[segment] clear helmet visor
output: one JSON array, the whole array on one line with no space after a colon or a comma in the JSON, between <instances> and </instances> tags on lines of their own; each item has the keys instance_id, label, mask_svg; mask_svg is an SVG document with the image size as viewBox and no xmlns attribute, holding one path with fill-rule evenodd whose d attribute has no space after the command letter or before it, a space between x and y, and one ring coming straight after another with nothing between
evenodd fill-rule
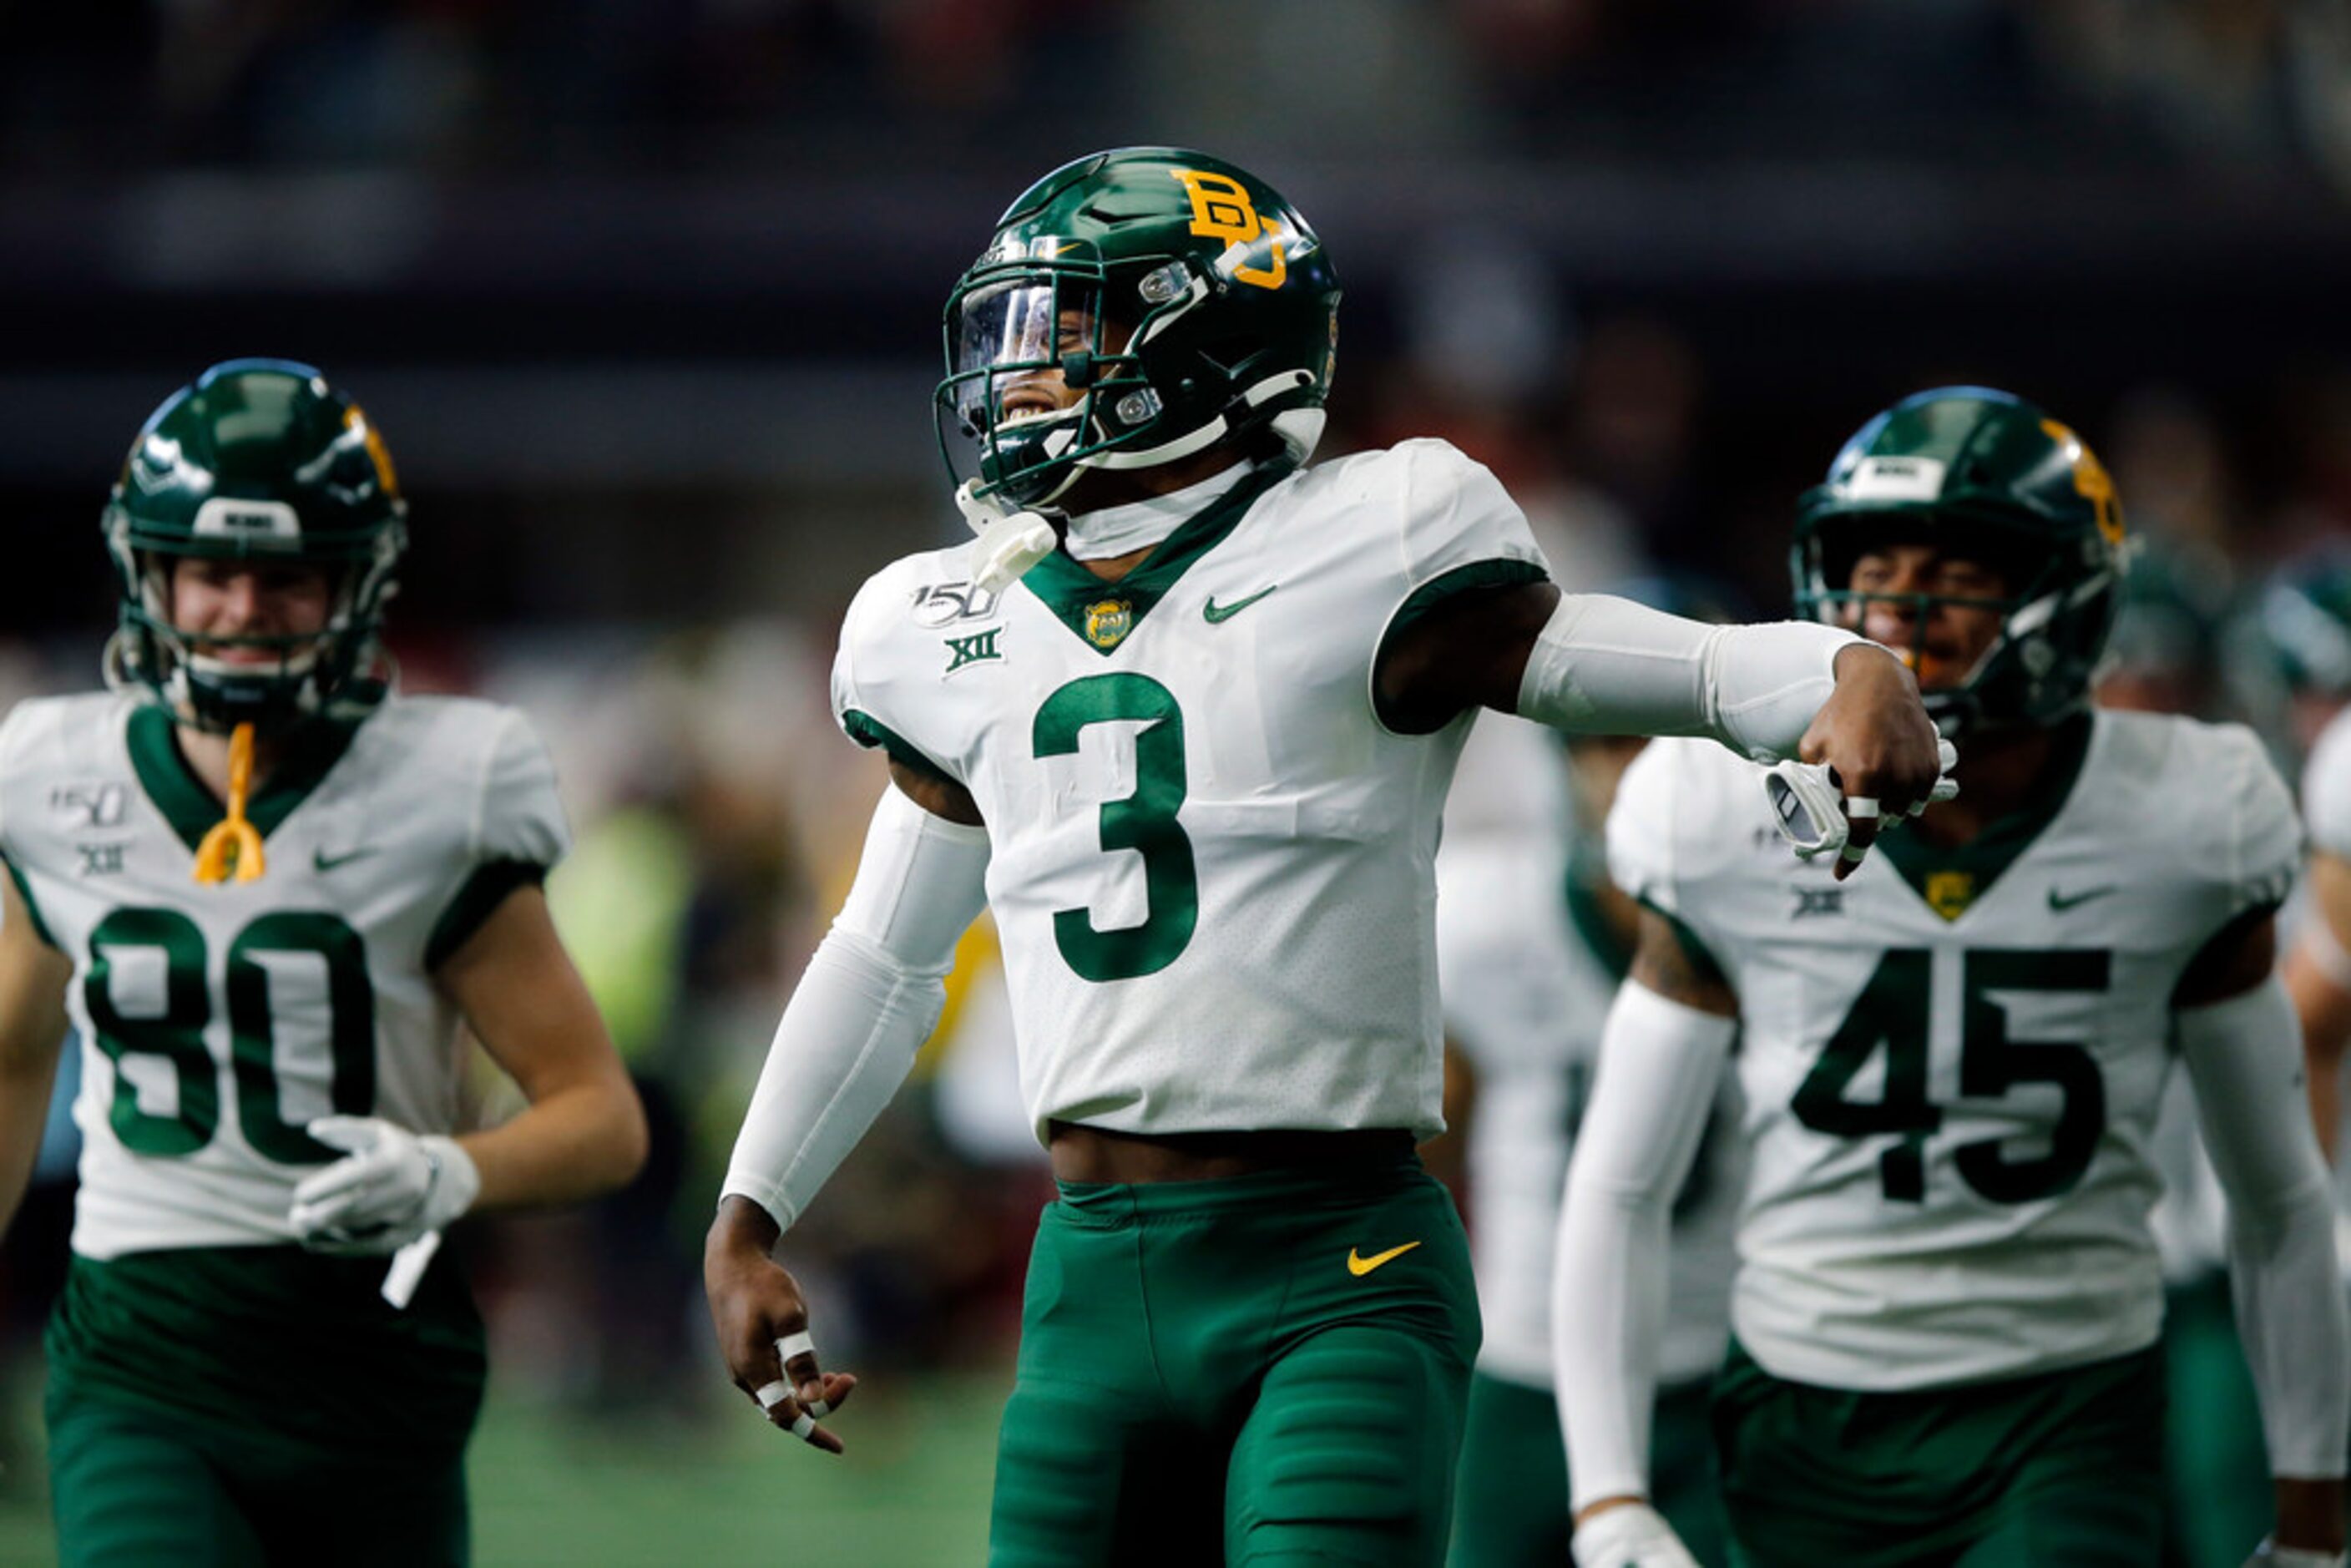
<instances>
[{"instance_id":1,"label":"clear helmet visor","mask_svg":"<svg viewBox=\"0 0 2351 1568\"><path fill-rule=\"evenodd\" d=\"M1102 350L1096 333L1098 287L1069 279L1038 280L1033 276L975 288L957 304L953 322L951 374L956 415L967 423L984 429L995 423L995 402L1003 389L1025 374L1058 369L1063 353Z\"/></svg>"}]
</instances>

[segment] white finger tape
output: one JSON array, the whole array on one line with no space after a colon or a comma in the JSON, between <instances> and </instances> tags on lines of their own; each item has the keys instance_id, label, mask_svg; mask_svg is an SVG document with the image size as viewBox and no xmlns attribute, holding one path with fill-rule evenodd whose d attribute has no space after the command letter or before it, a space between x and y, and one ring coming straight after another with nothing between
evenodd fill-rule
<instances>
[{"instance_id":1,"label":"white finger tape","mask_svg":"<svg viewBox=\"0 0 2351 1568\"><path fill-rule=\"evenodd\" d=\"M763 1409L772 1410L776 1406L791 1396L791 1387L786 1381L778 1379L768 1382L758 1388L755 1396Z\"/></svg>"},{"instance_id":2,"label":"white finger tape","mask_svg":"<svg viewBox=\"0 0 2351 1568\"><path fill-rule=\"evenodd\" d=\"M802 1401L803 1408L810 1416L820 1418L830 1414L831 1409L829 1401L820 1398L813 1400Z\"/></svg>"},{"instance_id":3,"label":"white finger tape","mask_svg":"<svg viewBox=\"0 0 2351 1568\"><path fill-rule=\"evenodd\" d=\"M791 1422L790 1429L793 1435L806 1440L815 1429L816 1422L814 1417L803 1412Z\"/></svg>"},{"instance_id":4,"label":"white finger tape","mask_svg":"<svg viewBox=\"0 0 2351 1568\"><path fill-rule=\"evenodd\" d=\"M803 1330L779 1338L775 1343L779 1357L787 1362L799 1355L814 1354L812 1336Z\"/></svg>"},{"instance_id":5,"label":"white finger tape","mask_svg":"<svg viewBox=\"0 0 2351 1568\"><path fill-rule=\"evenodd\" d=\"M1844 802L1844 814L1853 821L1876 821L1881 816L1880 802L1874 797L1848 796Z\"/></svg>"},{"instance_id":6,"label":"white finger tape","mask_svg":"<svg viewBox=\"0 0 2351 1568\"><path fill-rule=\"evenodd\" d=\"M396 1310L406 1309L441 1243L442 1232L434 1230L424 1233L394 1252L381 1287L381 1298Z\"/></svg>"},{"instance_id":7,"label":"white finger tape","mask_svg":"<svg viewBox=\"0 0 2351 1568\"><path fill-rule=\"evenodd\" d=\"M1848 841L1840 848L1839 858L1846 862L1858 863L1865 858L1867 852L1867 846Z\"/></svg>"}]
</instances>

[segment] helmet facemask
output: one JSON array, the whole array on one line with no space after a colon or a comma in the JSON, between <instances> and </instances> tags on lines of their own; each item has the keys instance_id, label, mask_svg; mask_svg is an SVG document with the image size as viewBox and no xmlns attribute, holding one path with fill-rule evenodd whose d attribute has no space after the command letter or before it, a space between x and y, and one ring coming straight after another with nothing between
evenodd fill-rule
<instances>
[{"instance_id":1,"label":"helmet facemask","mask_svg":"<svg viewBox=\"0 0 2351 1568\"><path fill-rule=\"evenodd\" d=\"M1021 509L1067 506L1081 471L1157 468L1229 443L1238 457L1279 455L1303 463L1319 437L1332 363L1339 289L1320 240L1278 193L1212 157L1175 149L1138 148L1092 155L1053 172L1012 204L983 256L960 279L945 310L946 375L934 399L941 450L954 480L971 497ZM1035 380L1047 376L1065 409L1043 411Z\"/></svg>"},{"instance_id":2,"label":"helmet facemask","mask_svg":"<svg viewBox=\"0 0 2351 1568\"><path fill-rule=\"evenodd\" d=\"M109 548L123 588L116 632L105 649L104 668L110 687L143 686L185 724L223 735L249 721L262 734L281 732L311 718L356 719L380 700L389 683L389 664L379 644L383 607L398 590L394 572L404 544L404 526L398 520L364 533L305 538L299 549L281 550L256 544L195 550L184 539L143 538L136 524L119 508L110 508L105 526ZM313 632L218 636L184 631L172 622L172 577L176 560L199 557L322 567L329 575L329 612L322 627ZM225 650L259 652L271 657L252 662L220 657Z\"/></svg>"},{"instance_id":3,"label":"helmet facemask","mask_svg":"<svg viewBox=\"0 0 2351 1568\"><path fill-rule=\"evenodd\" d=\"M1924 667L1930 621L1941 609L1989 612L2000 616L2000 629L1959 681L1921 688L1923 703L1944 734L1953 737L2001 727L2053 725L2088 706L2091 686L2121 603L2122 576L2112 562L2064 560L2046 538L1989 517L1945 514L1928 521L1916 513L1854 514L1816 528L1798 544L1798 614L1857 631L1869 603L1894 604L1908 612L1910 643L1894 649L1916 673ZM1953 534L1966 542L1949 545L1950 555L1979 563L2020 588L2000 597L1852 589L1854 567L1873 548L1909 542L1944 542Z\"/></svg>"},{"instance_id":4,"label":"helmet facemask","mask_svg":"<svg viewBox=\"0 0 2351 1568\"><path fill-rule=\"evenodd\" d=\"M1115 466L1107 455L1134 447L1153 431L1165 407L1131 346L1141 333L1104 309L1105 268L1092 264L1048 262L978 268L950 297L946 322L950 372L934 400L940 440L951 471L977 479L976 495L1002 497L1022 507L1048 506L1065 493L1086 466ZM1160 310L1128 313L1147 326ZM1063 388L1079 395L1061 407Z\"/></svg>"}]
</instances>

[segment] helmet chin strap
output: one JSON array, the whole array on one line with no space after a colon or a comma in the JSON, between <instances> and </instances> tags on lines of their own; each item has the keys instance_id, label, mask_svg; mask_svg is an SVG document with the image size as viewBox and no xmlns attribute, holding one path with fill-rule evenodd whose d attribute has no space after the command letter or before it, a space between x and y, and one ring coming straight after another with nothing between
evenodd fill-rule
<instances>
[{"instance_id":1,"label":"helmet chin strap","mask_svg":"<svg viewBox=\"0 0 2351 1568\"><path fill-rule=\"evenodd\" d=\"M966 481L957 490L954 500L977 537L970 565L975 584L986 591L999 593L1055 549L1059 538L1049 521L1034 510L1007 511L996 497L975 495L976 481Z\"/></svg>"}]
</instances>

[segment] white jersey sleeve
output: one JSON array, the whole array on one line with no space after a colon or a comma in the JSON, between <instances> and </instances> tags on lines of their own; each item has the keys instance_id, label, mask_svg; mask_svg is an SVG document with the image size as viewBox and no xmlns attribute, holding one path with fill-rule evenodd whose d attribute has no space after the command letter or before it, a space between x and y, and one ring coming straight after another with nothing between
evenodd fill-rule
<instances>
[{"instance_id":1,"label":"white jersey sleeve","mask_svg":"<svg viewBox=\"0 0 2351 1568\"><path fill-rule=\"evenodd\" d=\"M1390 517L1401 595L1382 629L1371 668L1375 682L1380 653L1396 634L1458 593L1547 580L1551 574L1524 516L1489 470L1440 439L1405 441L1348 474L1347 480L1377 496L1384 486L1384 504L1374 513Z\"/></svg>"},{"instance_id":2,"label":"white jersey sleeve","mask_svg":"<svg viewBox=\"0 0 2351 1568\"><path fill-rule=\"evenodd\" d=\"M2217 884L2218 926L2252 913L2276 910L2291 893L2304 857L2304 835L2290 790L2251 729L2229 724L2206 730L2213 775L2206 799L2231 813L2227 831L2199 837L2211 847L2199 869Z\"/></svg>"},{"instance_id":3,"label":"white jersey sleeve","mask_svg":"<svg viewBox=\"0 0 2351 1568\"><path fill-rule=\"evenodd\" d=\"M425 949L425 967L429 971L455 953L517 887L539 884L569 849L569 834L550 757L528 719L519 710L486 708L493 730L481 756L465 851L468 870L431 931Z\"/></svg>"},{"instance_id":4,"label":"white jersey sleeve","mask_svg":"<svg viewBox=\"0 0 2351 1568\"><path fill-rule=\"evenodd\" d=\"M937 699L909 656L904 622L941 632L943 639L952 638L959 622L969 622L974 638L990 638L998 597L959 578L967 550L961 549L900 559L866 580L845 615L831 677L831 700L836 723L861 747L883 749L893 760L924 773L962 781L945 761L946 750L935 743L927 747L911 734ZM938 662L943 674L951 655Z\"/></svg>"},{"instance_id":5,"label":"white jersey sleeve","mask_svg":"<svg viewBox=\"0 0 2351 1568\"><path fill-rule=\"evenodd\" d=\"M1750 812L1731 809L1741 803L1726 799L1726 785L1753 779L1753 803L1763 800L1759 767L1741 758L1717 756L1713 742L1670 737L1651 742L1625 770L1605 831L1611 881L1639 903L1674 921L1677 927L1700 940L1719 961L1725 952L1719 934L1711 936L1711 902L1700 891L1707 879L1722 873L1724 862L1748 848Z\"/></svg>"},{"instance_id":6,"label":"white jersey sleeve","mask_svg":"<svg viewBox=\"0 0 2351 1568\"><path fill-rule=\"evenodd\" d=\"M2303 801L2312 845L2317 851L2351 861L2351 707L2347 707L2331 721L2312 751L2303 777Z\"/></svg>"},{"instance_id":7,"label":"white jersey sleeve","mask_svg":"<svg viewBox=\"0 0 2351 1568\"><path fill-rule=\"evenodd\" d=\"M517 710L508 710L486 758L475 838L475 852L482 861L517 861L549 868L569 850L569 836L566 817L559 800L554 767L547 749L526 716Z\"/></svg>"},{"instance_id":8,"label":"white jersey sleeve","mask_svg":"<svg viewBox=\"0 0 2351 1568\"><path fill-rule=\"evenodd\" d=\"M22 866L22 852L11 838L22 809L7 782L26 777L31 731L40 721L37 716L47 710L47 705L27 703L18 705L0 723L0 861L16 885L36 933L54 946Z\"/></svg>"}]
</instances>

